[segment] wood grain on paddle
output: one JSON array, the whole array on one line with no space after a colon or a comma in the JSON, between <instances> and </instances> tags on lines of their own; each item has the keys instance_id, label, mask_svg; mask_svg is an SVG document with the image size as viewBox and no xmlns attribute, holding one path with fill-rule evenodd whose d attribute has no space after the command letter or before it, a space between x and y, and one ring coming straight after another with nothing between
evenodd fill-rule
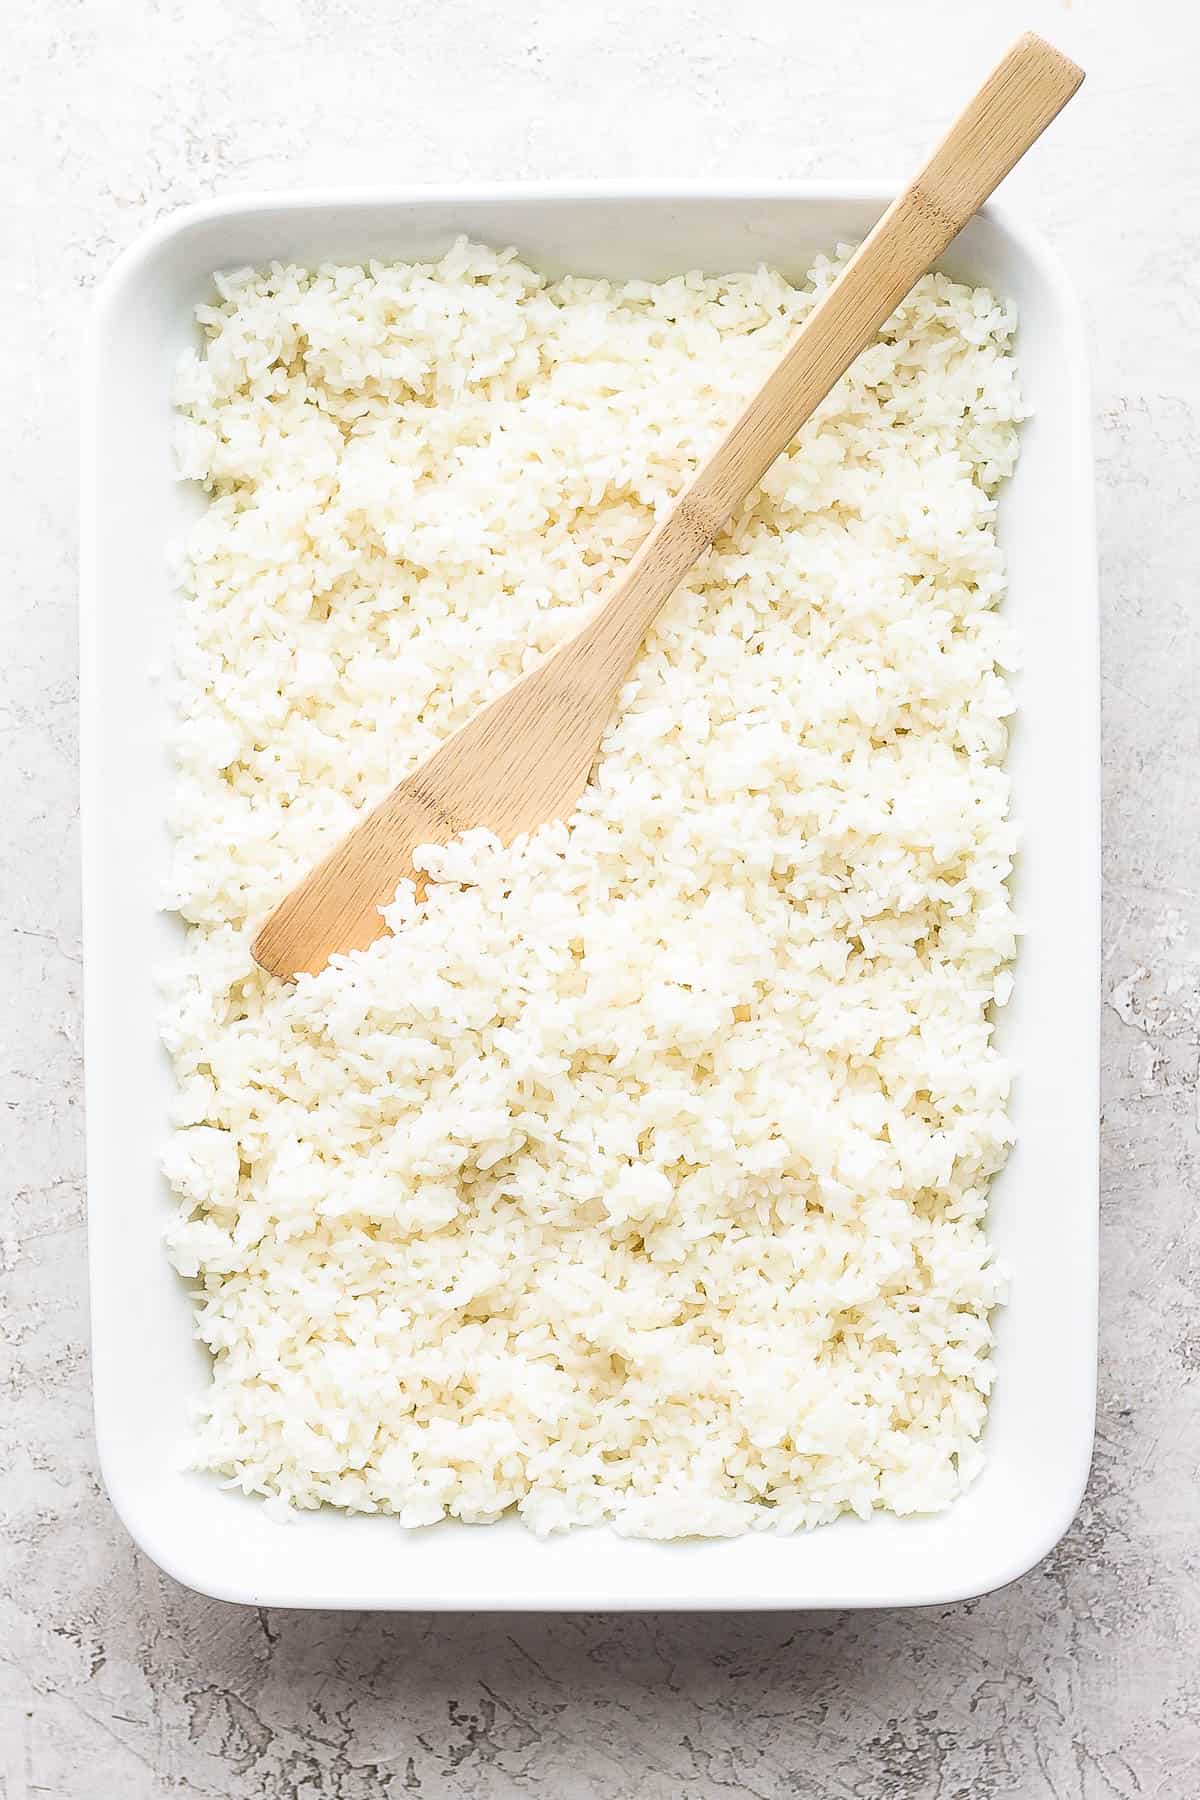
<instances>
[{"instance_id":1,"label":"wood grain on paddle","mask_svg":"<svg viewBox=\"0 0 1200 1800\"><path fill-rule=\"evenodd\" d=\"M579 633L459 730L380 804L288 895L263 925L252 947L257 962L279 977L319 971L332 953L366 947L386 929L378 908L391 900L402 877L416 877L411 854L421 843L445 843L470 827L485 825L506 841L573 810L589 776L603 732L646 633L669 596L882 324L1078 88L1083 72L1043 40L1027 33L1008 51L914 179L893 203L807 319L778 364L621 576L605 603Z\"/></svg>"}]
</instances>

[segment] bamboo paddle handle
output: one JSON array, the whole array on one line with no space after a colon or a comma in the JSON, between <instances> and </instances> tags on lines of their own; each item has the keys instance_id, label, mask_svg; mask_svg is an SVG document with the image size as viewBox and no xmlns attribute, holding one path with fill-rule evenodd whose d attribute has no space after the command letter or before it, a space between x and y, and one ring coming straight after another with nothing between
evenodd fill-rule
<instances>
[{"instance_id":1,"label":"bamboo paddle handle","mask_svg":"<svg viewBox=\"0 0 1200 1800\"><path fill-rule=\"evenodd\" d=\"M607 639L614 660L634 655L667 598L853 361L869 345L884 322L1073 95L1085 77L1080 68L1036 34L1026 33L1012 45L914 178L890 206L811 313L779 363L625 571L611 600L581 634L581 649Z\"/></svg>"}]
</instances>

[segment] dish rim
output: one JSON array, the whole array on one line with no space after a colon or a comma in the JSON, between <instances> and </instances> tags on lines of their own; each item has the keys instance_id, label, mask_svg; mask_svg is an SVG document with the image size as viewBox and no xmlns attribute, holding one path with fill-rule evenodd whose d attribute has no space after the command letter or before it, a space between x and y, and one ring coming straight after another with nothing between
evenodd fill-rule
<instances>
[{"instance_id":1,"label":"dish rim","mask_svg":"<svg viewBox=\"0 0 1200 1800\"><path fill-rule=\"evenodd\" d=\"M102 875L104 794L97 788L97 748L102 704L96 683L101 590L98 531L101 434L100 393L106 332L129 290L165 246L200 226L239 218L330 210L510 206L530 202L564 207L590 201L621 203L821 201L884 206L894 191L888 183L869 181L665 181L503 182L258 191L199 202L176 210L141 233L118 257L94 294L83 360L83 416L80 500L80 779L84 962L84 1047L95 1428L100 1469L114 1508L139 1548L176 1580L214 1598L253 1605L363 1607L361 1596L340 1600L296 1591L250 1591L199 1568L124 1474L106 1353L112 1330L112 1308L100 1265L99 1240L113 1222L111 1202L93 1178L102 1121L93 1103L99 1039L92 960L99 950L94 920ZM1026 1574L1053 1549L1072 1521L1083 1496L1091 1462L1094 1429L1099 1180L1086 1243L1077 1244L1092 1300L1081 1330L1092 1347L1087 1415L1081 1418L1073 1482L1034 1530L1000 1556L983 1555L973 1580L898 1589L886 1594L845 1593L814 1598L792 1592L688 1597L653 1589L653 1580L616 1594L586 1585L556 1589L553 1601L500 1588L470 1600L390 1593L372 1603L385 1608L500 1610L709 1610L941 1605L995 1591ZM1092 452L1087 364L1080 304L1057 253L1007 205L992 202L984 210L1046 280L1061 321L1079 475L1090 477ZM1099 915L1098 599L1095 566L1095 512L1090 479L1082 479L1072 499L1072 525L1081 553L1074 574L1085 587L1092 623L1091 666L1085 671L1095 722L1089 738L1088 857L1095 905L1089 908L1089 937ZM1099 985L1087 1028L1096 1097L1090 1112L1089 1169L1098 1161L1098 1075Z\"/></svg>"}]
</instances>

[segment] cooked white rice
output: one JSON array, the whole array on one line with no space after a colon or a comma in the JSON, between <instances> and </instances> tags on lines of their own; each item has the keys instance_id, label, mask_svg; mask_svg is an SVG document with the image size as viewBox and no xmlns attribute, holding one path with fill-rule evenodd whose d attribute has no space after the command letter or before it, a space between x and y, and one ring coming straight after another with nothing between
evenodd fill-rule
<instances>
[{"instance_id":1,"label":"cooked white rice","mask_svg":"<svg viewBox=\"0 0 1200 1800\"><path fill-rule=\"evenodd\" d=\"M1007 1153L1007 1073L991 1043L990 1006L1006 997L1012 948L1002 590L994 494L1014 464L1018 402L1010 305L937 276L924 280L668 607L636 668L577 817L504 850L484 834L427 855L428 898L402 890L388 916L396 934L291 987L257 972L247 946L266 911L356 815L569 630L629 557L836 271L823 259L802 291L770 272L659 284L544 280L509 254L461 243L437 266L274 268L223 277L179 382L181 470L211 496L185 554L173 901L191 927L169 986L166 1032L180 1091L166 1168L180 1203L170 1254L196 1290L199 1334L214 1358L195 1462L276 1503L394 1512L405 1525L518 1513L539 1533L601 1519L636 1535L720 1534L946 1506L976 1471L990 1379L990 1312L1001 1292L983 1228L989 1178Z\"/></svg>"}]
</instances>

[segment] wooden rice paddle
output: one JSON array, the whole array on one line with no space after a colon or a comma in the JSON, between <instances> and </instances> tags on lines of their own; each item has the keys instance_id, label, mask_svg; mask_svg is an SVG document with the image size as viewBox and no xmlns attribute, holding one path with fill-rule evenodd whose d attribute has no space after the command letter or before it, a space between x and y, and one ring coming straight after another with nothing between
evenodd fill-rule
<instances>
[{"instance_id":1,"label":"wooden rice paddle","mask_svg":"<svg viewBox=\"0 0 1200 1800\"><path fill-rule=\"evenodd\" d=\"M471 720L400 784L281 903L259 931L252 952L261 967L282 978L321 970L331 954L366 947L386 930L379 908L391 901L402 877L420 878L410 858L418 845L448 842L470 827L487 826L505 841L573 811L590 775L601 738L644 637L666 600L852 362L1081 84L1083 71L1042 39L1026 33L1009 50L910 185L895 200L805 322L772 373L622 574L608 599L577 634Z\"/></svg>"}]
</instances>

